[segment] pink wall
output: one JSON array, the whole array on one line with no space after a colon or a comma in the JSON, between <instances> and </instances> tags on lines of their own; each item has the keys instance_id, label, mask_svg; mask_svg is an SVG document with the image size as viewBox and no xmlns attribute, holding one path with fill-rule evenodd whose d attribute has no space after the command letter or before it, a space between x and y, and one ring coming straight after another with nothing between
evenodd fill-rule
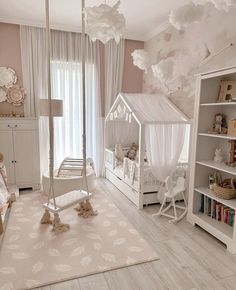
<instances>
[{"instance_id":1,"label":"pink wall","mask_svg":"<svg viewBox=\"0 0 236 290\"><path fill-rule=\"evenodd\" d=\"M17 25L10 24L0 23L0 37L1 41L0 48L0 66L4 66L9 67L15 70L18 78L18 83L21 87L22 85L22 68L21 64L20 45L20 39L19 26ZM7 114L13 112L18 114L23 113L23 106L19 107L12 106L12 105L6 102L2 102L1 104L0 102L0 114Z\"/></svg>"},{"instance_id":2,"label":"pink wall","mask_svg":"<svg viewBox=\"0 0 236 290\"><path fill-rule=\"evenodd\" d=\"M125 56L123 78L122 92L131 93L142 93L142 89L143 71L134 66L131 54L135 49L143 49L144 47L144 42L140 41L126 40L125 43Z\"/></svg>"},{"instance_id":3,"label":"pink wall","mask_svg":"<svg viewBox=\"0 0 236 290\"><path fill-rule=\"evenodd\" d=\"M22 71L20 49L20 38L19 25L0 23L0 37L1 41L0 50L0 66L5 66L13 68L16 71L18 78L19 83L22 87ZM135 49L140 49L144 48L144 42L129 40L125 40L125 53L124 72L123 79L122 92L133 93L142 93L142 88L143 72L133 65L131 54ZM104 104L104 86L105 82L104 77L104 48L101 44L101 60L100 58L101 65L100 69L101 75L101 103ZM23 113L23 106L17 108L11 105L6 102L0 104L0 114L5 114L10 113L13 111L16 113ZM102 114L104 114L104 108L102 108Z\"/></svg>"}]
</instances>

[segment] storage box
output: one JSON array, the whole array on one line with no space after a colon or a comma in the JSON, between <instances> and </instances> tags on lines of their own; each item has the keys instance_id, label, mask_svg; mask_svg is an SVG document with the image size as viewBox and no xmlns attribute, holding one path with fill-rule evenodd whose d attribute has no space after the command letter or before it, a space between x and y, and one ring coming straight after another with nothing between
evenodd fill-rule
<instances>
[{"instance_id":1,"label":"storage box","mask_svg":"<svg viewBox=\"0 0 236 290\"><path fill-rule=\"evenodd\" d=\"M236 138L236 120L230 120L228 123L228 135L231 136L235 136Z\"/></svg>"},{"instance_id":2,"label":"storage box","mask_svg":"<svg viewBox=\"0 0 236 290\"><path fill-rule=\"evenodd\" d=\"M220 90L218 100L220 102L227 102L236 101L236 80L222 80L220 84Z\"/></svg>"}]
</instances>

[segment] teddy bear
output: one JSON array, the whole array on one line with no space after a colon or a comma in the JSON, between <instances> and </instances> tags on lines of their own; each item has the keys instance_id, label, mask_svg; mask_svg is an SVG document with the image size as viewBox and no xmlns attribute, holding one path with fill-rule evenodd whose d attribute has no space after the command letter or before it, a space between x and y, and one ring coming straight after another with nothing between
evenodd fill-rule
<instances>
[{"instance_id":1,"label":"teddy bear","mask_svg":"<svg viewBox=\"0 0 236 290\"><path fill-rule=\"evenodd\" d=\"M132 143L130 148L128 152L127 153L126 157L127 157L131 160L135 160L138 148L138 145L134 143Z\"/></svg>"},{"instance_id":2,"label":"teddy bear","mask_svg":"<svg viewBox=\"0 0 236 290\"><path fill-rule=\"evenodd\" d=\"M226 134L227 132L227 124L225 115L221 114L216 114L215 117L215 121L213 125L213 132L215 133L222 134Z\"/></svg>"}]
</instances>

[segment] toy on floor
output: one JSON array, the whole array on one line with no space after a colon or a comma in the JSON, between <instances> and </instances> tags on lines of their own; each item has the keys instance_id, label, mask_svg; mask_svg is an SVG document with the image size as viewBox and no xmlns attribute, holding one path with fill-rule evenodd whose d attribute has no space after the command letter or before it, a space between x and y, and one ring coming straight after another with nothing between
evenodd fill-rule
<instances>
[{"instance_id":1,"label":"toy on floor","mask_svg":"<svg viewBox=\"0 0 236 290\"><path fill-rule=\"evenodd\" d=\"M185 189L186 191L185 182L185 178L181 176L182 177L178 177L176 183L172 180L170 176L168 176L165 181L165 187L167 191L166 191L164 195L164 199L158 213L153 215L154 216L165 216L171 218L169 222L177 222L179 221L186 215L187 211L187 204L185 196ZM176 205L176 197L181 194L184 202L184 206ZM167 211L171 209L173 206L174 214L175 215L168 214ZM183 212L182 214L178 216L177 211L176 209L180 209L184 211ZM169 205L166 206L166 203L169 199L170 201Z\"/></svg>"}]
</instances>

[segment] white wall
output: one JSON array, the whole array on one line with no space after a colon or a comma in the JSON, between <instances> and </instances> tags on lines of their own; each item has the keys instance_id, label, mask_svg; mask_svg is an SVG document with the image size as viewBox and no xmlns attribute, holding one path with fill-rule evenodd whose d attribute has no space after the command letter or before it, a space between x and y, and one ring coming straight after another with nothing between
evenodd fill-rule
<instances>
[{"instance_id":1,"label":"white wall","mask_svg":"<svg viewBox=\"0 0 236 290\"><path fill-rule=\"evenodd\" d=\"M166 30L145 43L145 50L147 50L151 56L152 64L158 63L161 59L169 57L178 58L177 67L182 72L182 76L174 81L171 86L173 93L170 94L170 99L186 114L190 117L193 117L194 92L195 78L193 77L195 73L202 71L207 71L228 66L236 65L236 9L232 9L229 13L219 11L213 8L211 8L206 19L200 23L192 24L182 33L171 26ZM211 53L218 51L231 42L235 43L234 46L226 50L203 66L199 68L196 62L196 58L205 42ZM163 92L159 80L153 76L151 69L149 69L148 73L144 74L143 85L143 92L148 93L156 93ZM184 69L192 62L193 68L189 74L188 70L184 73Z\"/></svg>"}]
</instances>

